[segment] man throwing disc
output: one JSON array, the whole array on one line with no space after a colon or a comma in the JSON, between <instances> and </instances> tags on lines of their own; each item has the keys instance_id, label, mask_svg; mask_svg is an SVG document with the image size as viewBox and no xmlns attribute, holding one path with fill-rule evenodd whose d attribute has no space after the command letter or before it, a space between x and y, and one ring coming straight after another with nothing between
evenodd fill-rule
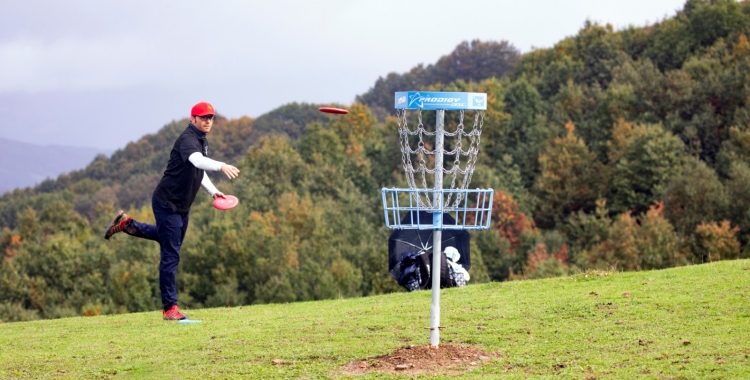
<instances>
[{"instance_id":1,"label":"man throwing disc","mask_svg":"<svg viewBox=\"0 0 750 380\"><path fill-rule=\"evenodd\" d=\"M199 187L203 187L213 198L224 197L223 193L217 190L206 174L205 170L221 171L230 179L236 178L240 172L236 167L208 158L208 142L206 138L212 127L215 115L214 109L210 103L202 102L195 105L191 111L190 123L174 143L166 169L152 196L152 207L157 225L137 222L120 210L106 229L104 236L105 240L119 232L124 232L129 235L156 241L160 244L159 282L163 307L163 319L168 320L183 320L189 318L177 307L176 272L180 257L180 249L187 230L189 211L198 191Z\"/></svg>"}]
</instances>

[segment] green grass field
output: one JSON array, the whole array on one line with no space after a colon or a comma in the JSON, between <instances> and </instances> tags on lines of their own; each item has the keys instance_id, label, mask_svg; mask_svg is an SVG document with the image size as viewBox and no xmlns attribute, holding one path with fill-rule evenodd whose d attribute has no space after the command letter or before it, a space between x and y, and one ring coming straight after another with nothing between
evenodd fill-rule
<instances>
[{"instance_id":1,"label":"green grass field","mask_svg":"<svg viewBox=\"0 0 750 380\"><path fill-rule=\"evenodd\" d=\"M466 369L461 378L690 379L750 379L750 260L738 260L649 272L611 273L597 272L547 280L483 284L442 291L442 343L473 345L488 351L501 351L503 356ZM428 344L430 293L425 291L355 299L214 309L190 310L191 318L204 320L201 325L183 325L162 321L159 312L0 324L0 378L203 378L349 378L339 371L346 362L389 353L402 346ZM391 378L399 375L370 373L357 378ZM282 359L285 364L273 365L272 359ZM449 375L426 374L418 376L445 377Z\"/></svg>"}]
</instances>

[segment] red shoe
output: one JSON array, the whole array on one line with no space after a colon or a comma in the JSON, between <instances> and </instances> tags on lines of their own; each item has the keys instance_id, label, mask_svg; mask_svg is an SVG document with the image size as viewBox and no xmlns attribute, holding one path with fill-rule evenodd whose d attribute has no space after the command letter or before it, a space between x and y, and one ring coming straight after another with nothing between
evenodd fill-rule
<instances>
[{"instance_id":1,"label":"red shoe","mask_svg":"<svg viewBox=\"0 0 750 380\"><path fill-rule=\"evenodd\" d=\"M184 320L188 319L188 316L182 313L179 309L177 305L173 305L169 310L163 311L163 319L166 320Z\"/></svg>"},{"instance_id":2,"label":"red shoe","mask_svg":"<svg viewBox=\"0 0 750 380\"><path fill-rule=\"evenodd\" d=\"M120 210L113 220L110 223L107 227L105 231L104 238L108 240L113 235L117 233L122 232L125 227L127 222L132 219L126 214L125 214L123 210Z\"/></svg>"}]
</instances>

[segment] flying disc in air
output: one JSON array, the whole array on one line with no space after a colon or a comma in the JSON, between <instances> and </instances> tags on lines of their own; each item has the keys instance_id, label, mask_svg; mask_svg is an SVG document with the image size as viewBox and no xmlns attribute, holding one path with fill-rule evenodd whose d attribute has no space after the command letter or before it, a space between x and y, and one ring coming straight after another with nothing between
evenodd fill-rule
<instances>
[{"instance_id":1,"label":"flying disc in air","mask_svg":"<svg viewBox=\"0 0 750 380\"><path fill-rule=\"evenodd\" d=\"M213 202L214 207L219 210L226 210L230 209L234 207L238 204L238 198L232 195L226 195L223 197L216 197Z\"/></svg>"},{"instance_id":2,"label":"flying disc in air","mask_svg":"<svg viewBox=\"0 0 750 380\"><path fill-rule=\"evenodd\" d=\"M319 110L321 112L336 114L348 114L349 112L348 110L339 108L327 107L320 107Z\"/></svg>"}]
</instances>

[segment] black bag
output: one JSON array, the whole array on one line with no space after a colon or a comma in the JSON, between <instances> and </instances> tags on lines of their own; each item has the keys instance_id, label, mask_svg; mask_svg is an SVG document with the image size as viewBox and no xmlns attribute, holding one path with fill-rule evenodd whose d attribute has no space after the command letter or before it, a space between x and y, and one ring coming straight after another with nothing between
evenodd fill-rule
<instances>
[{"instance_id":1,"label":"black bag","mask_svg":"<svg viewBox=\"0 0 750 380\"><path fill-rule=\"evenodd\" d=\"M426 279L422 285L421 289L431 289L432 283L431 274L432 276L431 269L432 265L433 253L431 252L423 252L420 256L421 259L420 272L422 279ZM450 277L452 277L450 273L452 270L447 263L445 253L441 252L440 273L440 288L444 288L455 287L456 285L455 281Z\"/></svg>"},{"instance_id":2,"label":"black bag","mask_svg":"<svg viewBox=\"0 0 750 380\"><path fill-rule=\"evenodd\" d=\"M431 289L432 283L431 275L432 259L433 255L432 252L405 252L402 255L399 265L400 273L397 280L399 285L410 291ZM457 286L452 268L448 265L445 253L441 253L440 287L445 288Z\"/></svg>"},{"instance_id":3,"label":"black bag","mask_svg":"<svg viewBox=\"0 0 750 380\"><path fill-rule=\"evenodd\" d=\"M400 268L400 272L396 282L409 291L413 291L422 289L422 279L421 275L422 271L421 266L423 266L420 252L406 252L402 254L401 261L399 264Z\"/></svg>"}]
</instances>

